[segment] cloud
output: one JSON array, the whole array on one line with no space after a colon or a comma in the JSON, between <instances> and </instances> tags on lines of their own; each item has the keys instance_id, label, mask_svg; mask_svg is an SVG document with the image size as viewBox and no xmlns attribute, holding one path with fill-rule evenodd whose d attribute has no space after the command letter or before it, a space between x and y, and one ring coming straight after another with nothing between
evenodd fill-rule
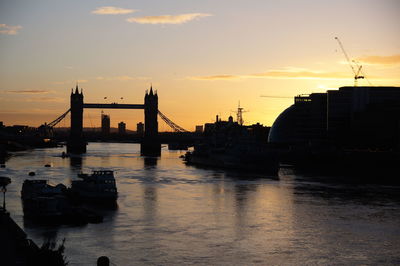
<instances>
[{"instance_id":1,"label":"cloud","mask_svg":"<svg viewBox=\"0 0 400 266\"><path fill-rule=\"evenodd\" d=\"M132 23L147 24L182 24L190 21L196 19L204 17L211 16L211 14L199 13L187 13L189 14L171 15L150 16L138 17L132 17L125 20Z\"/></svg>"},{"instance_id":2,"label":"cloud","mask_svg":"<svg viewBox=\"0 0 400 266\"><path fill-rule=\"evenodd\" d=\"M57 85L75 84L77 82L79 84L83 83L87 83L89 81L85 79L80 79L82 80L72 80L62 81L58 81L52 82L52 84Z\"/></svg>"},{"instance_id":3,"label":"cloud","mask_svg":"<svg viewBox=\"0 0 400 266\"><path fill-rule=\"evenodd\" d=\"M21 28L22 30L22 26L13 26L5 24L0 24L0 34L12 35L16 35Z\"/></svg>"},{"instance_id":4,"label":"cloud","mask_svg":"<svg viewBox=\"0 0 400 266\"><path fill-rule=\"evenodd\" d=\"M112 15L129 14L137 11L133 9L128 9L115 7L111 6L103 6L105 7L100 7L90 13L101 15Z\"/></svg>"},{"instance_id":5,"label":"cloud","mask_svg":"<svg viewBox=\"0 0 400 266\"><path fill-rule=\"evenodd\" d=\"M295 79L346 79L352 76L343 73L335 72L324 72L305 70L272 70L263 73L259 73L250 75L247 77L254 78L272 78Z\"/></svg>"},{"instance_id":6,"label":"cloud","mask_svg":"<svg viewBox=\"0 0 400 266\"><path fill-rule=\"evenodd\" d=\"M58 97L36 97L34 98L27 99L24 101L29 102L57 102L55 103L65 102L66 99Z\"/></svg>"},{"instance_id":7,"label":"cloud","mask_svg":"<svg viewBox=\"0 0 400 266\"><path fill-rule=\"evenodd\" d=\"M21 94L44 94L51 93L51 91L45 90L9 90L5 91L6 93Z\"/></svg>"},{"instance_id":8,"label":"cloud","mask_svg":"<svg viewBox=\"0 0 400 266\"><path fill-rule=\"evenodd\" d=\"M137 78L129 76L124 75L126 76L122 76L108 77L101 77L103 76L96 77L96 80L104 80L108 81L113 80L123 81L134 80Z\"/></svg>"},{"instance_id":9,"label":"cloud","mask_svg":"<svg viewBox=\"0 0 400 266\"><path fill-rule=\"evenodd\" d=\"M368 56L362 57L357 59L357 61L362 63L365 64L374 64L387 65L400 64L400 55L392 55L390 56Z\"/></svg>"},{"instance_id":10,"label":"cloud","mask_svg":"<svg viewBox=\"0 0 400 266\"><path fill-rule=\"evenodd\" d=\"M60 110L49 109L39 108L33 108L31 109L9 109L1 110L0 112L0 116L1 114L10 115L32 115L34 116L38 114L43 114L47 115L56 113L60 113L61 115L62 111Z\"/></svg>"},{"instance_id":11,"label":"cloud","mask_svg":"<svg viewBox=\"0 0 400 266\"><path fill-rule=\"evenodd\" d=\"M115 80L120 81L138 80L143 80L150 79L147 77L135 77L124 75L121 76L105 77L100 76L96 77L96 80L113 81Z\"/></svg>"},{"instance_id":12,"label":"cloud","mask_svg":"<svg viewBox=\"0 0 400 266\"><path fill-rule=\"evenodd\" d=\"M203 76L193 77L189 77L189 79L196 80L231 80L238 79L242 78L242 76L236 75L215 75L213 76Z\"/></svg>"},{"instance_id":13,"label":"cloud","mask_svg":"<svg viewBox=\"0 0 400 266\"><path fill-rule=\"evenodd\" d=\"M260 97L271 98L287 99L289 99L287 98L293 99L293 96L282 96L266 95L260 95Z\"/></svg>"},{"instance_id":14,"label":"cloud","mask_svg":"<svg viewBox=\"0 0 400 266\"><path fill-rule=\"evenodd\" d=\"M190 77L187 79L198 80L210 80L208 81L217 80L232 80L254 78L264 78L287 79L344 79L351 78L351 76L347 74L336 72L323 72L307 70L297 69L286 69L282 70L271 70L266 72L247 75L220 75L206 76Z\"/></svg>"}]
</instances>

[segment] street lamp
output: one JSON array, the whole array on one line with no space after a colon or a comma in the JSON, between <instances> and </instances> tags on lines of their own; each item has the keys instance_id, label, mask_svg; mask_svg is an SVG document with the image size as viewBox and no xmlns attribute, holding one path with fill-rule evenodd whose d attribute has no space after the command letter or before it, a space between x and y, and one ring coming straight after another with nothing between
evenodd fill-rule
<instances>
[{"instance_id":1,"label":"street lamp","mask_svg":"<svg viewBox=\"0 0 400 266\"><path fill-rule=\"evenodd\" d=\"M7 177L1 177L0 175L0 182L1 192L3 192L3 212L6 212L6 207L5 196L6 190L7 192L6 186L11 183L11 179Z\"/></svg>"}]
</instances>

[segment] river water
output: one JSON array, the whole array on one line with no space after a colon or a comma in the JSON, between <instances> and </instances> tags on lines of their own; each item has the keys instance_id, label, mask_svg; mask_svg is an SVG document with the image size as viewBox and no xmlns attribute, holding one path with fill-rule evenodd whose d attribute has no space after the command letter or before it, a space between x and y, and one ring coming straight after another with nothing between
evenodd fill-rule
<instances>
[{"instance_id":1,"label":"river water","mask_svg":"<svg viewBox=\"0 0 400 266\"><path fill-rule=\"evenodd\" d=\"M361 185L343 181L339 183L326 177L296 175L291 169L281 169L277 178L260 174L240 173L187 166L178 157L184 153L163 149L161 158L155 159L140 157L139 144L89 143L87 154L83 155L81 160L59 157L64 148L42 149L15 153L6 163L6 168L0 170L0 175L13 178L7 193L7 208L16 221L39 246L47 239L58 240L65 238L66 256L71 265L95 265L97 258L102 255L108 256L114 265L322 265L400 265L400 187L385 185ZM90 224L83 226L50 226L36 225L24 220L20 197L20 192L23 180L28 178L28 172L35 171L37 179L44 178L54 183L62 183L69 185L79 172L90 172L97 169L114 169L119 193L117 209L94 207L105 216L102 224ZM49 163L53 167L43 167Z\"/></svg>"}]
</instances>

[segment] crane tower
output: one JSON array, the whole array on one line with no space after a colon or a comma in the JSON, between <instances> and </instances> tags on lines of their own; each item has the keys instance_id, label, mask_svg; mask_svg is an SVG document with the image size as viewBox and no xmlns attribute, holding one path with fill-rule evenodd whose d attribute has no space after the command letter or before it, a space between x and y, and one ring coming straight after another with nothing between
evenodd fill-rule
<instances>
[{"instance_id":1,"label":"crane tower","mask_svg":"<svg viewBox=\"0 0 400 266\"><path fill-rule=\"evenodd\" d=\"M344 48L343 45L338 37L335 37L350 67L354 74L354 86L356 87L358 83L358 79L363 79L365 78L364 75L359 75L362 74L362 66L357 64L357 62L353 60L351 61ZM354 63L354 67L353 65Z\"/></svg>"}]
</instances>

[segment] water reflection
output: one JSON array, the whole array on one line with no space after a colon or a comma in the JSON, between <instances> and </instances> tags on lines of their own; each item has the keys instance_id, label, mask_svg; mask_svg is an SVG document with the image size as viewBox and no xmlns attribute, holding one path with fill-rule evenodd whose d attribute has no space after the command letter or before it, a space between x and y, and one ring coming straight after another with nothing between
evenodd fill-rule
<instances>
[{"instance_id":1,"label":"water reflection","mask_svg":"<svg viewBox=\"0 0 400 266\"><path fill-rule=\"evenodd\" d=\"M144 157L143 160L144 164L144 168L147 169L151 169L156 167L157 165L158 158L156 157Z\"/></svg>"},{"instance_id":2,"label":"water reflection","mask_svg":"<svg viewBox=\"0 0 400 266\"><path fill-rule=\"evenodd\" d=\"M3 168L5 167L6 159L6 157L1 155L0 156L0 167Z\"/></svg>"},{"instance_id":3,"label":"water reflection","mask_svg":"<svg viewBox=\"0 0 400 266\"><path fill-rule=\"evenodd\" d=\"M144 218L148 223L150 225L154 225L155 219L157 212L157 176L155 170L157 166L157 162L158 158L156 157L143 157L143 164L144 162L143 168L145 169L144 174L144 179L142 184L143 190L143 202Z\"/></svg>"},{"instance_id":4,"label":"water reflection","mask_svg":"<svg viewBox=\"0 0 400 266\"><path fill-rule=\"evenodd\" d=\"M326 264L336 261L341 264L395 264L400 243L400 203L382 187L342 186L309 180L286 170L281 171L278 179L256 173L242 173L186 166L179 158L180 153L170 153L164 150L161 158L141 157L139 146L132 144L111 144L91 143L81 162L73 165L68 160L53 156L60 154L62 150L52 149L37 150L9 160L7 169L0 169L0 174L14 178L9 190L10 201L9 208L18 223L23 221L20 203L20 187L27 173L32 170L50 177L54 183L62 182L84 169L110 169L115 171L119 194L117 209L103 209L96 206L89 206L105 215L104 223L77 227L65 226L55 228L25 224L28 235L41 244L46 233L60 239L66 236L66 254L72 265L86 264L90 266L99 255L109 255L114 265L162 265L167 264L176 265L199 264L207 265ZM54 167L45 169L42 162L48 162L50 157ZM374 192L380 200L367 200ZM364 196L356 193L368 189Z\"/></svg>"},{"instance_id":5,"label":"water reflection","mask_svg":"<svg viewBox=\"0 0 400 266\"><path fill-rule=\"evenodd\" d=\"M60 240L59 233L59 226L43 226L33 223L29 220L24 220L24 227L29 233L28 237L36 239L35 243L40 246L45 243L55 243L59 241Z\"/></svg>"},{"instance_id":6,"label":"water reflection","mask_svg":"<svg viewBox=\"0 0 400 266\"><path fill-rule=\"evenodd\" d=\"M71 169L72 167L75 170L81 171L82 169L82 162L83 160L81 156L77 155L76 156L74 155L69 157Z\"/></svg>"},{"instance_id":7,"label":"water reflection","mask_svg":"<svg viewBox=\"0 0 400 266\"><path fill-rule=\"evenodd\" d=\"M235 215L236 219L235 224L236 229L237 237L242 237L244 232L243 228L247 228L247 222L252 220L247 216L249 209L251 212L251 208L254 208L255 201L254 200L257 196L255 194L257 190L258 184L236 184L234 188L234 193L233 193L235 205Z\"/></svg>"}]
</instances>

